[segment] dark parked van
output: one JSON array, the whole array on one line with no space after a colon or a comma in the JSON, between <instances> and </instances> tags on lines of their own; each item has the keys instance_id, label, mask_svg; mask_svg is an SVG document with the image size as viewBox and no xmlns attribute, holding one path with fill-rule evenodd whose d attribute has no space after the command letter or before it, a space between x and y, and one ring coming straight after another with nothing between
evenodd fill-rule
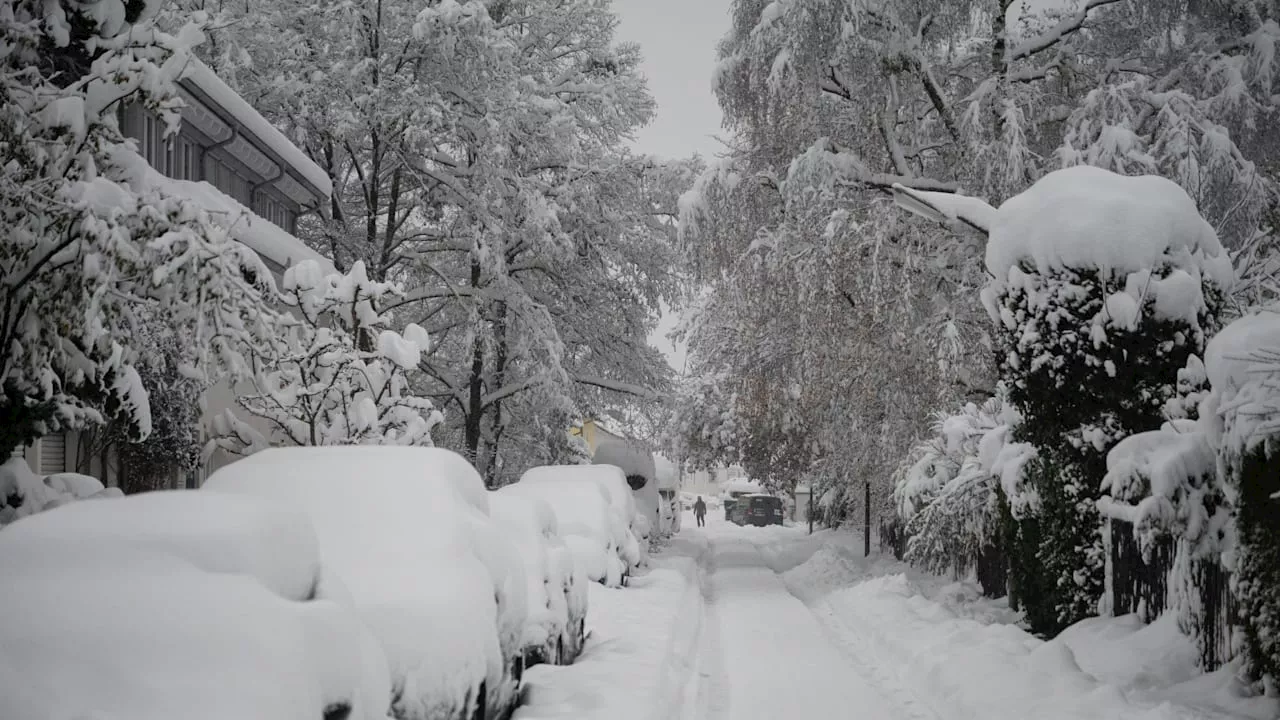
<instances>
[{"instance_id":1,"label":"dark parked van","mask_svg":"<svg viewBox=\"0 0 1280 720\"><path fill-rule=\"evenodd\" d=\"M781 498L763 494L752 494L741 496L734 504L729 519L736 524L743 525L763 526L770 525L782 525L784 516L783 503Z\"/></svg>"}]
</instances>

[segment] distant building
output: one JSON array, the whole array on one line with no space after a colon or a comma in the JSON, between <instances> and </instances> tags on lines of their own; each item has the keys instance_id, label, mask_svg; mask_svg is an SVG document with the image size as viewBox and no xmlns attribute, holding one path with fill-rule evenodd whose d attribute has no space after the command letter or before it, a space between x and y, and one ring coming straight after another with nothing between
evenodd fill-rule
<instances>
[{"instance_id":1,"label":"distant building","mask_svg":"<svg viewBox=\"0 0 1280 720\"><path fill-rule=\"evenodd\" d=\"M200 61L194 59L179 83L179 92L186 105L182 111L182 125L176 137L165 138L163 122L138 104L120 109L119 119L122 133L138 142L138 151L156 173L139 180L206 208L214 222L225 223L237 240L257 253L279 283L285 269L303 260L312 259L331 267L329 260L295 237L299 217L327 203L333 189L328 175ZM39 474L73 471L94 475L109 485L116 485L122 469L109 449L99 452L78 432L44 436L22 451L30 467ZM211 389L205 399L208 416L234 406L235 391L225 385ZM174 478L174 485L200 483L204 472L193 478ZM231 458L215 457L210 466L226 464Z\"/></svg>"}]
</instances>

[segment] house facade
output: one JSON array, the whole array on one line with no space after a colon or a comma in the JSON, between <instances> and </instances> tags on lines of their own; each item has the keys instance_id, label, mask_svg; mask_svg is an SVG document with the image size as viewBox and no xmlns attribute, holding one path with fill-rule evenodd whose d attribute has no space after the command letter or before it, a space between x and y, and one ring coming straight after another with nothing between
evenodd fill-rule
<instances>
[{"instance_id":1,"label":"house facade","mask_svg":"<svg viewBox=\"0 0 1280 720\"><path fill-rule=\"evenodd\" d=\"M163 122L138 104L120 109L120 129L137 143L137 150L155 172L137 180L144 185L160 186L166 193L192 201L207 210L214 222L227 226L234 238L258 254L279 283L285 269L303 260L314 259L331 268L331 263L296 237L298 219L328 203L333 188L327 174L201 62L193 59L178 84L183 101L182 124L176 136L165 138ZM93 475L109 486L118 485L123 471L110 448L96 447L91 433L67 433L43 437L22 451L29 465L36 473L78 472ZM236 389L224 383L209 390L204 399L206 418L235 405ZM174 478L173 485L198 485L208 471L232 459L216 455L208 466L191 478Z\"/></svg>"}]
</instances>

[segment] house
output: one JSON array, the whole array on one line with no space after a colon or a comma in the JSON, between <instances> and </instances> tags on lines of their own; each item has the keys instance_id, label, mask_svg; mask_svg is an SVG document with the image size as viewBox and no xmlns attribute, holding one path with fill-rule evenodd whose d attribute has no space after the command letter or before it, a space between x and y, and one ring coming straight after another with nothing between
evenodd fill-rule
<instances>
[{"instance_id":1,"label":"house","mask_svg":"<svg viewBox=\"0 0 1280 720\"><path fill-rule=\"evenodd\" d=\"M193 59L179 82L179 92L186 105L182 111L182 125L176 137L164 138L164 123L138 104L120 109L120 129L137 143L139 153L150 166L133 179L144 186L162 187L167 193L188 199L204 207L215 222L226 224L236 239L257 253L279 282L285 269L305 259L315 259L330 267L331 263L296 237L298 218L328 203L333 187L327 174L201 62ZM94 475L109 485L118 484L121 470L109 448L94 447L91 434L69 433L44 437L24 450L26 461L39 474L72 471ZM211 389L205 397L206 417L234 405L235 389L225 385ZM196 485L202 477L176 478L174 484ZM215 456L212 465L224 464L230 459Z\"/></svg>"}]
</instances>

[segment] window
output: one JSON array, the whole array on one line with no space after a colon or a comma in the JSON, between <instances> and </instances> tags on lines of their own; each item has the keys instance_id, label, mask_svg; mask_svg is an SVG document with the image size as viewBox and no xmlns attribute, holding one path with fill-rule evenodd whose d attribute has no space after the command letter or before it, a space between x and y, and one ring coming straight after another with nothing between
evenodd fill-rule
<instances>
[{"instance_id":1,"label":"window","mask_svg":"<svg viewBox=\"0 0 1280 720\"><path fill-rule=\"evenodd\" d=\"M295 231L296 213L282 202L267 194L260 192L257 196L253 209L255 213L291 233Z\"/></svg>"}]
</instances>

